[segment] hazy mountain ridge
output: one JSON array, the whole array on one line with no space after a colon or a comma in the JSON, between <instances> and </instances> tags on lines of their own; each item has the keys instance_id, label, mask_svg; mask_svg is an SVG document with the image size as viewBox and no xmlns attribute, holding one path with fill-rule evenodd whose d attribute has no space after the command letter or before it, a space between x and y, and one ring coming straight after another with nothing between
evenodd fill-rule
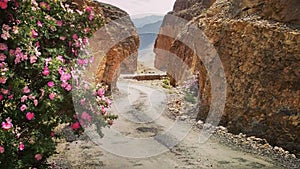
<instances>
[{"instance_id":1,"label":"hazy mountain ridge","mask_svg":"<svg viewBox=\"0 0 300 169\"><path fill-rule=\"evenodd\" d=\"M138 33L140 34L145 33L149 33L158 34L159 31L162 23L162 20L160 20L158 21L153 23L147 24L142 27L137 28Z\"/></svg>"},{"instance_id":2,"label":"hazy mountain ridge","mask_svg":"<svg viewBox=\"0 0 300 169\"><path fill-rule=\"evenodd\" d=\"M154 23L160 20L163 20L164 16L154 15L149 15L151 16L147 16L140 18L133 18L132 21L137 28L140 28L148 24Z\"/></svg>"}]
</instances>

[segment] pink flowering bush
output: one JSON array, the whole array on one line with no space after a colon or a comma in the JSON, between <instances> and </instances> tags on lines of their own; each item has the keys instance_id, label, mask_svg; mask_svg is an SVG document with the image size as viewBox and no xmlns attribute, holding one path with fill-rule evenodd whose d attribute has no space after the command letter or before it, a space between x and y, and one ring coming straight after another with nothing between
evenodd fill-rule
<instances>
[{"instance_id":1,"label":"pink flowering bush","mask_svg":"<svg viewBox=\"0 0 300 169\"><path fill-rule=\"evenodd\" d=\"M95 124L100 133L101 127L111 125L116 116L110 114L106 111L112 102L105 95L106 88L101 85L96 86L83 80L79 77L74 78L75 66L77 71L83 70L92 59L86 51L89 37L101 26L103 22L100 16L95 14L92 7L80 7L81 9L75 9L74 5L70 5L66 1L46 0L42 1L36 0L0 0L0 105L0 164L1 168L48 168L47 158L55 152L56 143L54 138L58 135L52 131L61 123L69 123L74 132L80 133L83 127ZM74 105L78 105L75 112L72 99L72 93L78 98L74 101ZM83 57L79 56L82 52L86 53ZM72 83L74 80L79 83ZM80 87L84 83L85 87Z\"/></svg>"}]
</instances>

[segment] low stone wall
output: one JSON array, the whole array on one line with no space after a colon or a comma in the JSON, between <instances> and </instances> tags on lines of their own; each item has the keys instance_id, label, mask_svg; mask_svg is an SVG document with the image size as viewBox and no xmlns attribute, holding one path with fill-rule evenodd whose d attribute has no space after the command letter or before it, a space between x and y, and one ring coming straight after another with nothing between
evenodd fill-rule
<instances>
[{"instance_id":1,"label":"low stone wall","mask_svg":"<svg viewBox=\"0 0 300 169\"><path fill-rule=\"evenodd\" d=\"M134 79L139 81L148 80L161 80L168 77L167 75L163 75L151 74L143 74L139 75L121 75L121 78L126 79Z\"/></svg>"}]
</instances>

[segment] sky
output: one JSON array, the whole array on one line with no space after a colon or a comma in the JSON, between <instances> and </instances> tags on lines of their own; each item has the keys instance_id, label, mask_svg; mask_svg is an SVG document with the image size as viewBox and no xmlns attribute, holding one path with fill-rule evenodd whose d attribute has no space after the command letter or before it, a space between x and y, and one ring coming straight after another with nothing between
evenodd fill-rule
<instances>
[{"instance_id":1,"label":"sky","mask_svg":"<svg viewBox=\"0 0 300 169\"><path fill-rule=\"evenodd\" d=\"M171 11L175 2L175 0L99 0L97 1L102 2L110 4L118 7L124 10L130 14L128 15L135 16L149 14L153 14L164 15L168 12Z\"/></svg>"}]
</instances>

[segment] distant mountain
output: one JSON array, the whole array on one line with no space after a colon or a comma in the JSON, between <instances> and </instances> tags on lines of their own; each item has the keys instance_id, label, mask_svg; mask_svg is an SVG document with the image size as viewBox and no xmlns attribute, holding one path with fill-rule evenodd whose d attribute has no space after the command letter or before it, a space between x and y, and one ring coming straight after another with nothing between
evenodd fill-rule
<instances>
[{"instance_id":1,"label":"distant mountain","mask_svg":"<svg viewBox=\"0 0 300 169\"><path fill-rule=\"evenodd\" d=\"M148 24L154 23L158 21L163 20L164 16L155 15L152 15L148 16L144 16L146 17L132 19L132 20L134 24L137 28L140 28Z\"/></svg>"},{"instance_id":2,"label":"distant mountain","mask_svg":"<svg viewBox=\"0 0 300 169\"><path fill-rule=\"evenodd\" d=\"M139 34L140 39L139 56L138 55L139 64L145 74L148 70L155 70L154 65L155 53L153 52L154 44L160 29L164 16L150 15L152 16L148 16L141 18L135 19L131 19L136 27Z\"/></svg>"},{"instance_id":3,"label":"distant mountain","mask_svg":"<svg viewBox=\"0 0 300 169\"><path fill-rule=\"evenodd\" d=\"M147 24L142 27L138 27L137 30L139 34L148 33L153 33L157 34L159 32L162 22L162 20L160 20L158 21L153 23Z\"/></svg>"},{"instance_id":4,"label":"distant mountain","mask_svg":"<svg viewBox=\"0 0 300 169\"><path fill-rule=\"evenodd\" d=\"M146 48L151 47L153 48L153 43L154 45L155 39L156 39L160 29L161 23L162 25L162 20L156 22L155 23L147 24L140 28L137 28L137 30L140 36L140 48L141 50Z\"/></svg>"}]
</instances>

